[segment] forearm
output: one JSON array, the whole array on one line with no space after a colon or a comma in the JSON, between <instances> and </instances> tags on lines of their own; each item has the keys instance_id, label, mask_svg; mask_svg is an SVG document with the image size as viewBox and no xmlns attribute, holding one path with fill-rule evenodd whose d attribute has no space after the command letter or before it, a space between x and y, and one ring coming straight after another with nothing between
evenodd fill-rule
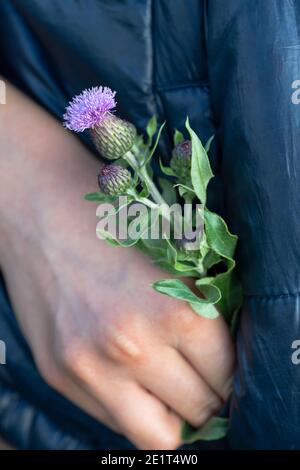
<instances>
[{"instance_id":1,"label":"forearm","mask_svg":"<svg viewBox=\"0 0 300 470\"><path fill-rule=\"evenodd\" d=\"M7 104L0 107L0 184L1 188L0 209L0 250L6 245L13 231L28 231L28 237L32 229L37 232L42 228L38 226L51 212L56 218L60 216L60 207L68 203L71 209L76 204L81 205L87 210L86 204L82 201L81 196L95 185L95 176L99 163L76 138L46 112L12 86L7 85Z\"/></svg>"}]
</instances>

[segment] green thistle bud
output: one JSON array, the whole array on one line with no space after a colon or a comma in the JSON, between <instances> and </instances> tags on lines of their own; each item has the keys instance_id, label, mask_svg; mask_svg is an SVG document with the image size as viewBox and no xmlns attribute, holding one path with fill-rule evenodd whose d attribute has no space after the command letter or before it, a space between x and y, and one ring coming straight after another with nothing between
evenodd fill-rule
<instances>
[{"instance_id":1,"label":"green thistle bud","mask_svg":"<svg viewBox=\"0 0 300 470\"><path fill-rule=\"evenodd\" d=\"M177 178L185 182L189 182L190 180L191 165L192 147L191 141L187 140L176 145L173 150L170 165Z\"/></svg>"},{"instance_id":2,"label":"green thistle bud","mask_svg":"<svg viewBox=\"0 0 300 470\"><path fill-rule=\"evenodd\" d=\"M120 158L128 151L132 148L136 135L136 129L134 125L127 121L121 119L110 113L107 113L103 120L90 129L93 141L97 149L103 157L113 160Z\"/></svg>"},{"instance_id":3,"label":"green thistle bud","mask_svg":"<svg viewBox=\"0 0 300 470\"><path fill-rule=\"evenodd\" d=\"M131 175L129 171L125 168L119 165L109 164L111 165L105 165L102 167L98 176L98 182L100 190L104 193L112 196L116 196L125 192L130 187L131 183Z\"/></svg>"}]
</instances>

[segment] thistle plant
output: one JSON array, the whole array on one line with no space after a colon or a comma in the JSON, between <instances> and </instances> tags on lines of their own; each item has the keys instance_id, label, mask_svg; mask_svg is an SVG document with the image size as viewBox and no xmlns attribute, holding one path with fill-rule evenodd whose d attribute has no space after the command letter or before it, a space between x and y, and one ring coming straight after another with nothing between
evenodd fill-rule
<instances>
[{"instance_id":1,"label":"thistle plant","mask_svg":"<svg viewBox=\"0 0 300 470\"><path fill-rule=\"evenodd\" d=\"M128 190L131 184L131 175L129 171L121 166L112 164L102 166L98 175L98 183L100 191L104 193L112 196L116 196L120 195Z\"/></svg>"},{"instance_id":2,"label":"thistle plant","mask_svg":"<svg viewBox=\"0 0 300 470\"><path fill-rule=\"evenodd\" d=\"M149 176L145 163L145 160L140 158L141 154L140 149L134 145L137 133L134 125L123 119L117 117L112 113L116 105L115 94L110 88L100 86L85 90L79 95L75 96L69 104L63 117L65 127L76 132L82 132L88 129L96 148L99 152L101 156L110 160L116 160L122 158L128 162L138 175L147 187L153 198L158 203L164 203L164 200Z\"/></svg>"},{"instance_id":3,"label":"thistle plant","mask_svg":"<svg viewBox=\"0 0 300 470\"><path fill-rule=\"evenodd\" d=\"M172 278L157 281L152 285L155 290L165 295L187 302L196 314L213 319L221 314L232 329L242 302L242 291L236 276L234 255L238 237L230 233L224 220L217 214L207 208L207 187L213 176L208 157L212 138L203 146L199 138L190 126L188 118L185 125L186 137L176 129L174 136L174 146L169 166L160 165L164 177L159 179L159 188L153 180L150 166L152 158L156 157L156 150L164 125L158 129L156 117L151 118L146 129L147 139L138 134L133 124L114 115L115 103L115 92L106 87L94 87L75 97L66 109L64 116L65 127L76 132L89 131L98 152L107 159L116 161L105 165L100 169L98 177L99 191L87 194L85 198L90 201L112 203L113 215L117 216L120 211L136 202L156 214L155 222L147 214L138 221L141 229L135 238L128 236L125 240L97 226L97 235L113 246L135 246L151 257L151 261L172 274ZM193 442L200 439L206 440L219 439L226 434L227 422L225 418L214 417L200 429L195 429L185 422L182 429L182 437L185 442ZM168 210L178 201L183 202L189 230L185 231L180 240L176 239L176 228ZM168 235L161 223L158 239L144 235L151 233L155 223L167 221L172 226ZM181 278L188 277L194 281L195 290L191 289ZM123 198L124 194L126 198L125 204ZM132 217L128 217L129 224Z\"/></svg>"},{"instance_id":4,"label":"thistle plant","mask_svg":"<svg viewBox=\"0 0 300 470\"><path fill-rule=\"evenodd\" d=\"M170 166L172 170L177 177L179 179L186 183L189 183L191 178L191 166L192 148L192 144L190 140L186 140L178 143L174 148L172 153L172 157L170 162Z\"/></svg>"}]
</instances>

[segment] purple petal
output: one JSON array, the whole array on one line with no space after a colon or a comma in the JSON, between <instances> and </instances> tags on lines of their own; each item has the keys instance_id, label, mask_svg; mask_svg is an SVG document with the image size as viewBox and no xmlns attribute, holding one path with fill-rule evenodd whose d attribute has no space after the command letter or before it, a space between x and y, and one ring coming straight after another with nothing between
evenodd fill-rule
<instances>
[{"instance_id":1,"label":"purple petal","mask_svg":"<svg viewBox=\"0 0 300 470\"><path fill-rule=\"evenodd\" d=\"M116 106L115 95L116 93L109 88L100 86L84 90L82 93L74 97L67 107L63 117L64 121L64 126L69 129L80 133L86 129L91 128L100 123L108 112L109 112Z\"/></svg>"}]
</instances>

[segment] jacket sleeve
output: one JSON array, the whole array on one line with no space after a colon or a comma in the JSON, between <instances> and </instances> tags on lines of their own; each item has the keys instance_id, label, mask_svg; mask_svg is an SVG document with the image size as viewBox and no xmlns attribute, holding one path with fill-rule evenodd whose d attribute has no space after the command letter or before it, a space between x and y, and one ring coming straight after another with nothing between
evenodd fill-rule
<instances>
[{"instance_id":1,"label":"jacket sleeve","mask_svg":"<svg viewBox=\"0 0 300 470\"><path fill-rule=\"evenodd\" d=\"M206 33L211 93L222 153L222 173L226 213L232 230L240 236L237 259L244 290L245 298L237 339L238 362L231 406L230 442L234 448L272 449L300 449L300 365L297 366L296 342L300 337L299 283L300 275L300 220L299 216L300 190L300 106L296 80L300 79L300 35L299 31L300 5L298 1L266 0L211 0L206 3Z\"/></svg>"}]
</instances>

